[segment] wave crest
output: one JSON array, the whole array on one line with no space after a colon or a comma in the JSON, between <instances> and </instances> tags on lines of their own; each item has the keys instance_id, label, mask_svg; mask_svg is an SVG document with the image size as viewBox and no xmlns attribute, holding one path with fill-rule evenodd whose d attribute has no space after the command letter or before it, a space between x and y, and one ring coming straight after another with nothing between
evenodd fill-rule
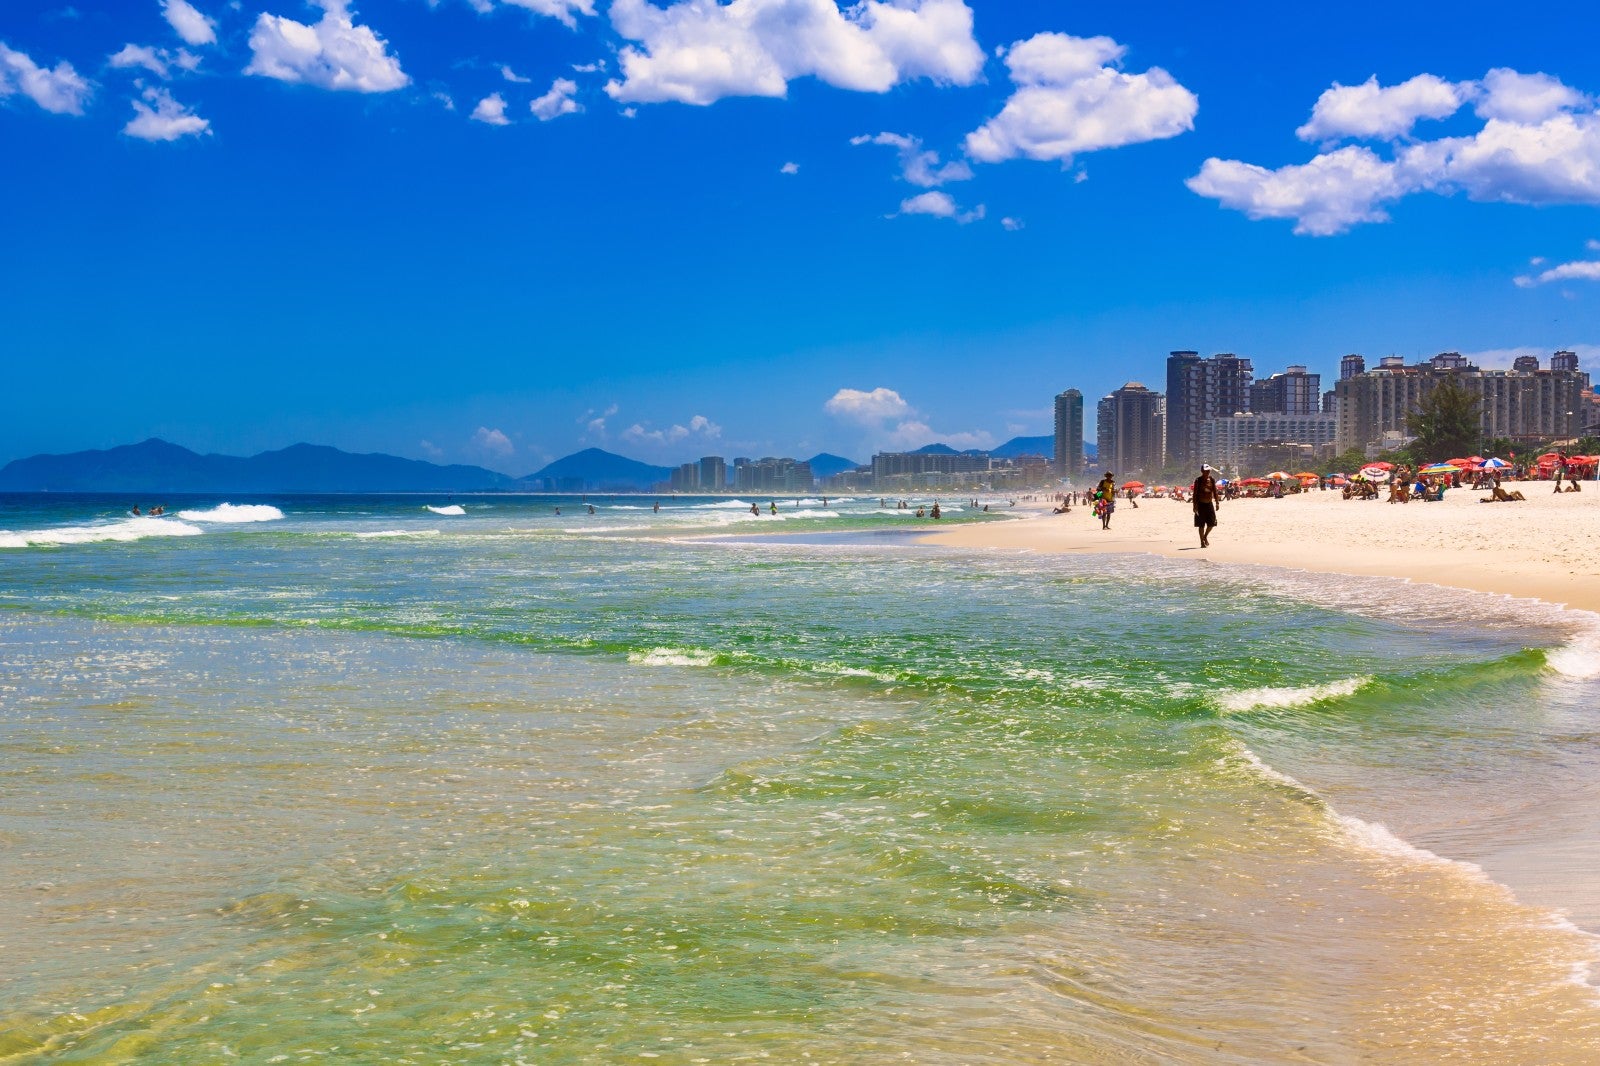
<instances>
[{"instance_id":1,"label":"wave crest","mask_svg":"<svg viewBox=\"0 0 1600 1066\"><path fill-rule=\"evenodd\" d=\"M466 514L465 509L460 505L451 504L442 507L438 507L431 505L425 505L425 509L435 514L445 516L462 516Z\"/></svg>"},{"instance_id":2,"label":"wave crest","mask_svg":"<svg viewBox=\"0 0 1600 1066\"><path fill-rule=\"evenodd\" d=\"M227 524L241 524L281 520L285 518L284 513L275 506L255 504L239 505L225 502L209 509L178 511L178 517L188 521Z\"/></svg>"},{"instance_id":3,"label":"wave crest","mask_svg":"<svg viewBox=\"0 0 1600 1066\"><path fill-rule=\"evenodd\" d=\"M1346 697L1354 694L1373 680L1370 676L1361 676L1313 686L1299 687L1268 687L1245 690L1216 696L1215 701L1223 711L1236 713L1268 709L1284 709L1309 705L1326 700Z\"/></svg>"},{"instance_id":4,"label":"wave crest","mask_svg":"<svg viewBox=\"0 0 1600 1066\"><path fill-rule=\"evenodd\" d=\"M0 548L50 547L100 542L131 542L153 537L192 536L205 533L200 527L170 518L156 517L140 517L96 526L74 526L16 532L0 530Z\"/></svg>"}]
</instances>

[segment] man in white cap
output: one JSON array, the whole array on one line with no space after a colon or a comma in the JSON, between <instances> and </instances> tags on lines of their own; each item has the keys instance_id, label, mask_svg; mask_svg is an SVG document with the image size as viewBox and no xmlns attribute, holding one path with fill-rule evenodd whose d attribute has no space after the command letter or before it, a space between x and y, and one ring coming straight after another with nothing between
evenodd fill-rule
<instances>
[{"instance_id":1,"label":"man in white cap","mask_svg":"<svg viewBox=\"0 0 1600 1066\"><path fill-rule=\"evenodd\" d=\"M1199 476L1194 482L1192 488L1192 505L1194 516L1194 524L1198 531L1201 548L1209 547L1209 534L1217 525L1217 508L1220 501L1213 468L1208 464L1203 464Z\"/></svg>"}]
</instances>

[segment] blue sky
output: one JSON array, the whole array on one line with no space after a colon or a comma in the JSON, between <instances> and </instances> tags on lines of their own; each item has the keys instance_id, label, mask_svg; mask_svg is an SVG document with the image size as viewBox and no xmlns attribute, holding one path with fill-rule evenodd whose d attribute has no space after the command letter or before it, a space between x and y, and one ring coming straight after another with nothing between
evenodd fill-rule
<instances>
[{"instance_id":1,"label":"blue sky","mask_svg":"<svg viewBox=\"0 0 1600 1066\"><path fill-rule=\"evenodd\" d=\"M1301 362L1333 379L1340 355L1479 353L1488 365L1569 347L1600 370L1600 84L1591 55L1600 25L1594 4L1547 4L1527 18L1497 6L1368 3L1290 11L1291 5L1039 4L896 0L841 7L829 0L350 0L9 0L0 11L0 308L0 460L162 436L197 449L246 453L302 440L526 472L589 444L662 463L708 454L849 454L940 440L975 446L1048 431L1050 397L1070 386L1092 399L1133 378L1160 388L1167 350L1237 351L1265 374Z\"/></svg>"}]
</instances>

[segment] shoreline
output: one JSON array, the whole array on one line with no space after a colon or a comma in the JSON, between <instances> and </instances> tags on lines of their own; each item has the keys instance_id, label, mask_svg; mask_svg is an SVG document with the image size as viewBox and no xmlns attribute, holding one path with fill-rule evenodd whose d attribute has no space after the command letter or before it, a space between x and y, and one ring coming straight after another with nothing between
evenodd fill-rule
<instances>
[{"instance_id":1,"label":"shoreline","mask_svg":"<svg viewBox=\"0 0 1600 1066\"><path fill-rule=\"evenodd\" d=\"M1086 505L1056 516L1048 503L1017 506L1035 513L1013 521L984 523L922 533L917 542L958 548L1027 550L1048 554L1147 554L1202 566L1266 566L1319 573L1388 578L1540 601L1567 608L1600 614L1600 483L1585 492L1554 494L1548 482L1506 483L1527 493L1526 502L1481 505L1481 492L1453 489L1438 503L1343 500L1339 492L1313 492L1276 499L1243 499L1224 503L1209 548L1200 549L1189 504L1166 499L1141 499L1137 508L1120 500L1109 531L1102 530Z\"/></svg>"}]
</instances>

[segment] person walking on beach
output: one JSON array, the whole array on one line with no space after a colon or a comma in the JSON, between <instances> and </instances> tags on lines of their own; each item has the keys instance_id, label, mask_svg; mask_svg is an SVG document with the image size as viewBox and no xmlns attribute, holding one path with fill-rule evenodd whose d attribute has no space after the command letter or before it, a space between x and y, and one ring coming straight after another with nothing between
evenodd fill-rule
<instances>
[{"instance_id":1,"label":"person walking on beach","mask_svg":"<svg viewBox=\"0 0 1600 1066\"><path fill-rule=\"evenodd\" d=\"M1115 484L1112 472L1107 471L1094 492L1094 513L1101 521L1103 530L1109 530L1111 518L1115 508Z\"/></svg>"},{"instance_id":2,"label":"person walking on beach","mask_svg":"<svg viewBox=\"0 0 1600 1066\"><path fill-rule=\"evenodd\" d=\"M1209 534L1217 525L1217 508L1220 501L1213 468L1203 463L1199 477L1192 484L1192 505L1195 526L1198 530L1201 548L1209 547Z\"/></svg>"}]
</instances>

